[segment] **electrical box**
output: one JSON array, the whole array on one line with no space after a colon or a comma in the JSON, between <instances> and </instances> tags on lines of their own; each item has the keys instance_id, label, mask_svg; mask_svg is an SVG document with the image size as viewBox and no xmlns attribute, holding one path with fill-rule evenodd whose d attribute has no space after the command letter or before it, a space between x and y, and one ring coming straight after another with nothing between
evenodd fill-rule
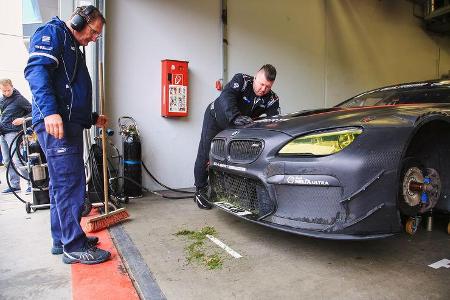
<instances>
[{"instance_id":1,"label":"electrical box","mask_svg":"<svg viewBox=\"0 0 450 300\"><path fill-rule=\"evenodd\" d=\"M164 117L184 117L188 115L188 61L170 60L166 59L161 61L162 65L162 84L161 107L161 115Z\"/></svg>"}]
</instances>

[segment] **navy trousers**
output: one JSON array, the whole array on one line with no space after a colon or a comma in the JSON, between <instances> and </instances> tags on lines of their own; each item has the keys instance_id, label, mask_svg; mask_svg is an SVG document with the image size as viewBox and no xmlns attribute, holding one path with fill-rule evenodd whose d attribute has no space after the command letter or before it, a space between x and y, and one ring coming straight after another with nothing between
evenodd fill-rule
<instances>
[{"instance_id":1,"label":"navy trousers","mask_svg":"<svg viewBox=\"0 0 450 300\"><path fill-rule=\"evenodd\" d=\"M227 127L225 124L221 124L216 119L214 110L209 107L212 105L208 105L205 111L204 116L202 128L201 137L199 144L197 156L195 163L194 170L195 185L198 189L204 187L208 185L208 168L209 154L212 140L216 135Z\"/></svg>"},{"instance_id":2,"label":"navy trousers","mask_svg":"<svg viewBox=\"0 0 450 300\"><path fill-rule=\"evenodd\" d=\"M82 229L80 224L82 211L85 197L85 188L86 182L83 157L83 126L73 123L64 122L64 135L63 139L57 139L46 132L44 122L36 124L35 131L37 133L39 142L46 156L50 179L49 183L50 201L50 210L51 232L54 245L63 245L65 252L79 251L83 247L86 240L86 236Z\"/></svg>"}]
</instances>

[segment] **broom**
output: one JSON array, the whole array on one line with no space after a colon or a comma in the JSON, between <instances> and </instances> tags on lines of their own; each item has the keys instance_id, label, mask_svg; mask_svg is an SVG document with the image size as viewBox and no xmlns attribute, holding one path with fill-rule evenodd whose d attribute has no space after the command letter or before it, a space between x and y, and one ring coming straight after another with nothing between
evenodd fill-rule
<instances>
[{"instance_id":1,"label":"broom","mask_svg":"<svg viewBox=\"0 0 450 300\"><path fill-rule=\"evenodd\" d=\"M106 128L104 124L102 127L102 156L103 178L104 200L104 214L92 218L87 221L86 228L87 232L92 232L99 231L105 229L122 221L128 218L129 214L126 209L122 208L117 209L109 213L109 195L108 178L107 169L106 146ZM99 92L100 98L100 108L101 114L103 114L105 105L103 86L103 66L100 61L99 70L99 84L100 88Z\"/></svg>"}]
</instances>

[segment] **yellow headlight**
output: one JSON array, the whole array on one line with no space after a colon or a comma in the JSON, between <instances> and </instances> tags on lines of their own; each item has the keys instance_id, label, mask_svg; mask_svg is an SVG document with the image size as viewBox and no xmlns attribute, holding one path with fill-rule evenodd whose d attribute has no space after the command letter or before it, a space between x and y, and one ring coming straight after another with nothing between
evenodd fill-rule
<instances>
[{"instance_id":1,"label":"yellow headlight","mask_svg":"<svg viewBox=\"0 0 450 300\"><path fill-rule=\"evenodd\" d=\"M285 145L279 152L279 154L306 155L313 155L318 156L334 154L340 151L352 143L362 132L362 128L349 128L312 134L297 138Z\"/></svg>"}]
</instances>

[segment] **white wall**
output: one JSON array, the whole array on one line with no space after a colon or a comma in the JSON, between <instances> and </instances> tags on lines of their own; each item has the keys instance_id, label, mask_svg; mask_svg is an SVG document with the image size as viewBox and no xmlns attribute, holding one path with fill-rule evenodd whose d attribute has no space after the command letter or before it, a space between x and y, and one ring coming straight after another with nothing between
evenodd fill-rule
<instances>
[{"instance_id":1,"label":"white wall","mask_svg":"<svg viewBox=\"0 0 450 300\"><path fill-rule=\"evenodd\" d=\"M403 0L281 0L276 2L269 0L228 0L229 79L236 72L254 74L263 63L272 63L277 67L278 75L273 89L280 95L282 111L289 112L304 109L331 106L359 92L386 84L435 78L450 71L450 43L448 38L436 36L422 30L421 21L412 15L412 2ZM160 180L174 187L188 187L193 185L193 168L201 127L204 109L217 95L213 82L221 76L220 0L131 0L127 1L111 0L107 2L106 76L108 108L115 127L117 118L122 115L130 115L136 119L142 133L143 159ZM161 59L190 60L190 117L177 119L165 119L160 116ZM155 187L147 179L144 185Z\"/></svg>"},{"instance_id":2,"label":"white wall","mask_svg":"<svg viewBox=\"0 0 450 300\"><path fill-rule=\"evenodd\" d=\"M117 117L124 115L132 116L137 122L142 135L143 160L158 179L172 187L193 187L193 168L200 132L204 109L216 96L214 82L221 74L220 43L220 1L202 0L155 0L151 1L137 0L122 1L113 0L107 2L107 19L106 62L105 68L107 105L115 130L117 130ZM189 91L190 109L189 118L161 118L161 59L188 60L190 81ZM153 187L146 175L145 186Z\"/></svg>"},{"instance_id":3,"label":"white wall","mask_svg":"<svg viewBox=\"0 0 450 300\"><path fill-rule=\"evenodd\" d=\"M230 77L237 72L247 72L253 74L258 67L266 62L274 64L279 72L273 89L279 94L283 113L302 109L331 106L359 92L380 86L394 83L438 78L450 69L450 47L449 38L437 36L423 30L421 20L413 16L411 2L404 0L281 0L276 3L270 0L228 0L229 60Z\"/></svg>"},{"instance_id":4,"label":"white wall","mask_svg":"<svg viewBox=\"0 0 450 300\"><path fill-rule=\"evenodd\" d=\"M28 52L23 41L22 24L22 1L0 0L0 28L0 78L8 78L12 80L14 87L18 89L27 99L31 101L31 93L27 82L24 77L23 71L28 58Z\"/></svg>"},{"instance_id":5,"label":"white wall","mask_svg":"<svg viewBox=\"0 0 450 300\"><path fill-rule=\"evenodd\" d=\"M330 105L335 104L359 92L385 85L406 82L439 78L441 74L446 73L450 66L444 50L439 60L439 47L445 47L448 52L449 47L442 44L445 40L422 29L422 21L412 15L412 3L403 0L387 1L374 1L341 0L337 1L327 1L327 72L326 76L327 92L327 99ZM437 71L439 64L441 71Z\"/></svg>"},{"instance_id":6,"label":"white wall","mask_svg":"<svg viewBox=\"0 0 450 300\"><path fill-rule=\"evenodd\" d=\"M228 0L229 80L235 73L242 72L252 75L265 63L272 63L277 69L277 78L272 89L280 96L282 112L295 111L301 108L311 108L320 106L324 98L325 42L325 15L324 2L315 0L281 0L277 2L266 0Z\"/></svg>"}]
</instances>

